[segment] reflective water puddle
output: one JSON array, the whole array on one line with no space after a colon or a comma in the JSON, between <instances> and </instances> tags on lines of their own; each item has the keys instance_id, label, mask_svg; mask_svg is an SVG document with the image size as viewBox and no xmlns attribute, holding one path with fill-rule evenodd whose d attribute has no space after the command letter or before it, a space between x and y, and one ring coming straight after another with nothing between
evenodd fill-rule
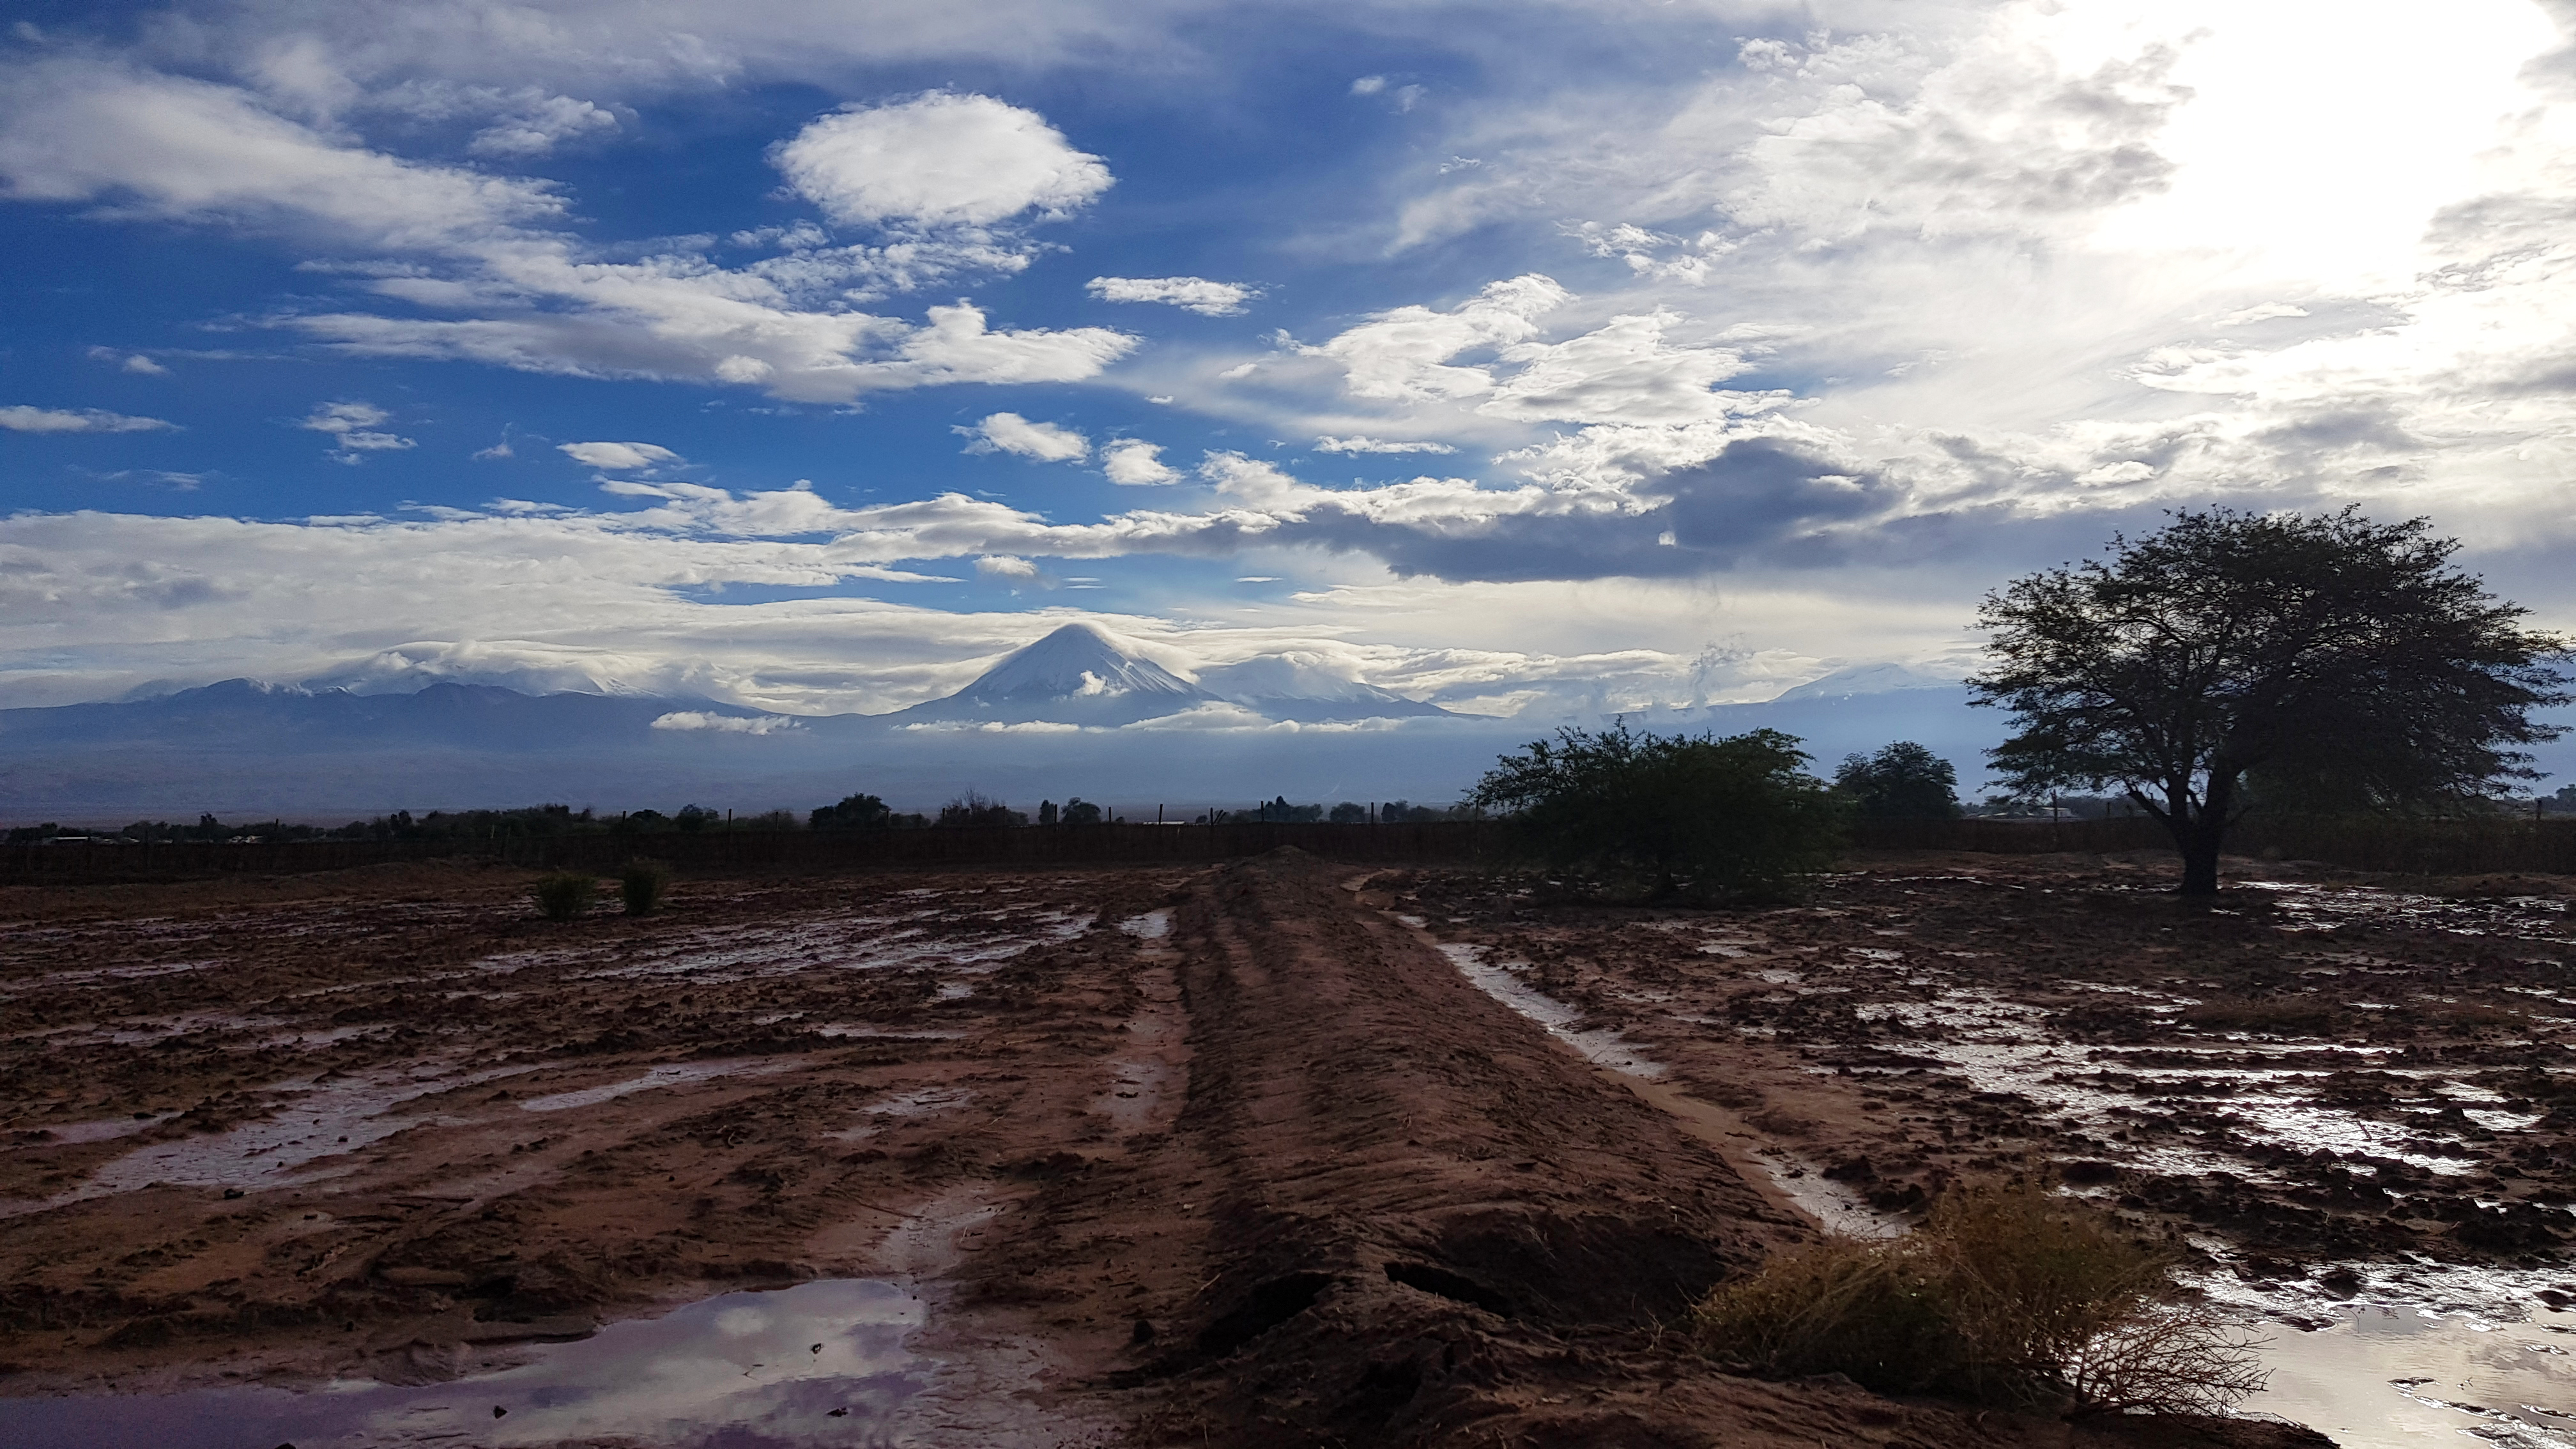
<instances>
[{"instance_id":1,"label":"reflective water puddle","mask_svg":"<svg viewBox=\"0 0 2576 1449\"><path fill-rule=\"evenodd\" d=\"M2412 1449L2477 1441L2517 1449L2568 1449L2576 1444L2576 1332L2537 1322L2494 1323L2464 1316L2438 1316L2410 1306L2348 1306L2337 1311L2335 1325L2311 1333L2269 1324L2270 1341L2260 1355L2271 1376L2265 1391L2243 1402L2238 1412L2274 1415L2309 1425L2348 1449Z\"/></svg>"},{"instance_id":2,"label":"reflective water puddle","mask_svg":"<svg viewBox=\"0 0 2576 1449\"><path fill-rule=\"evenodd\" d=\"M541 1348L520 1365L424 1388L342 1380L311 1391L236 1386L172 1394L0 1400L0 1442L38 1449L239 1449L290 1444L302 1449L418 1444L508 1446L600 1441L647 1443L667 1449L768 1449L901 1443L902 1408L927 1387L934 1367L906 1351L903 1340L925 1320L924 1304L899 1285L877 1279L819 1281L779 1291L728 1294L685 1306L661 1318L613 1324L584 1341Z\"/></svg>"},{"instance_id":3,"label":"reflective water puddle","mask_svg":"<svg viewBox=\"0 0 2576 1449\"><path fill-rule=\"evenodd\" d=\"M1486 946L1457 943L1437 943L1437 947L1473 985L1536 1023L1596 1065L1649 1080L1664 1077L1667 1068L1639 1053L1618 1031L1610 1028L1581 1029L1584 1013L1541 992L1520 979L1509 966L1486 962Z\"/></svg>"}]
</instances>

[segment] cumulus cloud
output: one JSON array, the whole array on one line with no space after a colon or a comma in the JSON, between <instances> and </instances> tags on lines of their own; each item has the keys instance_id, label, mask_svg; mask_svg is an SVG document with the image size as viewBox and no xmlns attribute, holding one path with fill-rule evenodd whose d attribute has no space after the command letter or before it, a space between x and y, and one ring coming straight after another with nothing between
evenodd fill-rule
<instances>
[{"instance_id":1,"label":"cumulus cloud","mask_svg":"<svg viewBox=\"0 0 2576 1449\"><path fill-rule=\"evenodd\" d=\"M371 292L435 315L388 315L362 310L293 312L268 321L350 354L454 359L573 376L702 380L760 388L789 401L842 403L874 391L977 382L1075 381L1092 376L1133 349L1137 339L1110 329L993 330L972 304L930 308L922 325L853 309L851 304L974 272L1025 268L1028 248L976 232L897 238L878 246L802 246L740 268L721 266L691 242L636 256L603 256L564 230L566 204L552 184L390 157L273 112L244 89L81 59L15 66L0 89L0 195L27 201L93 204L95 214L301 233L385 257L385 265L345 269ZM927 218L978 215L1018 196L1017 212L1096 194L1087 160L1069 152L1057 183L1042 183L1005 156L944 192L930 171L907 172L898 189ZM964 166L985 143L1019 147L1022 162L1060 140L1031 114L974 97L929 97L905 114L963 114L963 141L938 153ZM816 186L854 184L826 146L811 156Z\"/></svg>"},{"instance_id":2,"label":"cumulus cloud","mask_svg":"<svg viewBox=\"0 0 2576 1449\"><path fill-rule=\"evenodd\" d=\"M557 449L582 465L605 471L635 471L683 461L679 455L669 449L649 443L599 441L558 444ZM477 454L478 458L488 456L504 458L511 456L504 443L499 449Z\"/></svg>"},{"instance_id":3,"label":"cumulus cloud","mask_svg":"<svg viewBox=\"0 0 2576 1449\"><path fill-rule=\"evenodd\" d=\"M1056 217L1078 210L1114 184L1103 160L1076 150L1041 115L989 97L933 92L903 102L875 107L853 107L817 120L775 150L772 159L794 188L837 222L862 225L987 226L1031 213Z\"/></svg>"},{"instance_id":4,"label":"cumulus cloud","mask_svg":"<svg viewBox=\"0 0 2576 1449\"><path fill-rule=\"evenodd\" d=\"M320 403L296 425L305 430L323 433L335 439L332 456L342 462L356 463L364 453L407 450L416 446L414 440L380 429L391 417L384 409L361 400Z\"/></svg>"},{"instance_id":5,"label":"cumulus cloud","mask_svg":"<svg viewBox=\"0 0 2576 1449\"><path fill-rule=\"evenodd\" d=\"M537 157L550 154L560 143L616 130L620 126L615 113L592 102L560 95L534 96L514 114L478 132L467 147L472 155L507 158Z\"/></svg>"},{"instance_id":6,"label":"cumulus cloud","mask_svg":"<svg viewBox=\"0 0 2576 1449\"><path fill-rule=\"evenodd\" d=\"M1038 462L1076 462L1088 456L1089 444L1083 433L1054 424L1031 421L1015 413L998 411L970 427L956 427L951 430L972 440L966 451L978 453L1006 452Z\"/></svg>"},{"instance_id":7,"label":"cumulus cloud","mask_svg":"<svg viewBox=\"0 0 2576 1449\"><path fill-rule=\"evenodd\" d=\"M1248 301L1261 295L1260 290L1241 284L1215 281L1194 277L1136 278L1094 277L1086 284L1091 295L1103 301L1163 303L1206 316L1229 316L1244 313Z\"/></svg>"},{"instance_id":8,"label":"cumulus cloud","mask_svg":"<svg viewBox=\"0 0 2576 1449\"><path fill-rule=\"evenodd\" d=\"M1133 486L1163 485L1181 481L1183 475L1160 460L1161 446L1138 439L1119 439L1103 446L1102 455L1105 476L1114 484Z\"/></svg>"},{"instance_id":9,"label":"cumulus cloud","mask_svg":"<svg viewBox=\"0 0 2576 1449\"><path fill-rule=\"evenodd\" d=\"M1780 394L1724 393L1715 385L1751 369L1739 347L1676 344L1668 334L1686 319L1667 309L1617 317L1589 332L1555 343L1539 341L1541 318L1576 299L1546 275L1530 274L1489 285L1445 312L1417 305L1382 312L1303 353L1340 364L1352 396L1409 403L1468 402L1483 416L1523 422L1558 421L1617 424L1702 422L1778 406ZM1492 363L1458 363L1462 353L1492 353Z\"/></svg>"},{"instance_id":10,"label":"cumulus cloud","mask_svg":"<svg viewBox=\"0 0 2576 1449\"><path fill-rule=\"evenodd\" d=\"M1315 442L1315 451L1338 454L1451 454L1457 450L1451 445L1427 440L1386 440L1365 436L1338 438L1327 435L1318 437Z\"/></svg>"},{"instance_id":11,"label":"cumulus cloud","mask_svg":"<svg viewBox=\"0 0 2576 1449\"><path fill-rule=\"evenodd\" d=\"M176 429L177 425L155 418L126 415L95 409L60 410L24 405L0 406L0 429L30 433L127 433Z\"/></svg>"},{"instance_id":12,"label":"cumulus cloud","mask_svg":"<svg viewBox=\"0 0 2576 1449\"><path fill-rule=\"evenodd\" d=\"M1039 579L1040 571L1034 563L1024 559L1002 555L989 555L976 560L975 566L978 573L988 577L1033 582Z\"/></svg>"}]
</instances>

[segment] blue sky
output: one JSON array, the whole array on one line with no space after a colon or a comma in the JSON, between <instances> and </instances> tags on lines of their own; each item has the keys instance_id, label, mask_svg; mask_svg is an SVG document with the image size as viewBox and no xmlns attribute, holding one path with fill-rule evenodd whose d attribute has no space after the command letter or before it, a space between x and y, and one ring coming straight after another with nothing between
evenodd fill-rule
<instances>
[{"instance_id":1,"label":"blue sky","mask_svg":"<svg viewBox=\"0 0 2576 1449\"><path fill-rule=\"evenodd\" d=\"M958 686L1001 651L1086 617L1183 670L1273 653L1473 712L1528 715L1757 698L1852 663L1962 672L1978 594L2186 503L2427 513L2547 625L2569 624L2569 214L2576 136L2560 10L2517 0L2443 6L2179 3L1194 4L761 5L216 0L172 6L26 5L1 45L0 704L53 704L238 675L679 690L792 711L888 710Z\"/></svg>"}]
</instances>

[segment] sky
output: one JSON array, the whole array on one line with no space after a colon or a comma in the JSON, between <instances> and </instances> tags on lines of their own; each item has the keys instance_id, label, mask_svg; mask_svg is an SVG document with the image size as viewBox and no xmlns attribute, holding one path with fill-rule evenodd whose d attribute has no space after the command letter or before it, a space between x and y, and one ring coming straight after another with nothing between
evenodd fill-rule
<instances>
[{"instance_id":1,"label":"sky","mask_svg":"<svg viewBox=\"0 0 2576 1449\"><path fill-rule=\"evenodd\" d=\"M1088 619L1183 672L1273 653L1467 712L1526 717L1763 698L1838 668L1891 662L1950 678L1975 666L1980 595L2192 505L2426 516L2540 626L2576 626L2570 426L2576 419L2576 3L2145 0L1512 3L1010 0L938 7L859 0L207 0L147 6L19 0L0 54L0 707L120 698L236 676L399 689L441 678L702 696L793 713L890 710L947 692L1055 625Z\"/></svg>"}]
</instances>

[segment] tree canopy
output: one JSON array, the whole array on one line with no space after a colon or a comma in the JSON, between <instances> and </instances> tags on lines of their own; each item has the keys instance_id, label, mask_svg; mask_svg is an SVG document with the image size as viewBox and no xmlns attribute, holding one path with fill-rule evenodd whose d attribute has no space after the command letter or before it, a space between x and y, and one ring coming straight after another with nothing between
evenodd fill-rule
<instances>
[{"instance_id":1,"label":"tree canopy","mask_svg":"<svg viewBox=\"0 0 2576 1449\"><path fill-rule=\"evenodd\" d=\"M1641 881L1655 898L1681 894L1708 897L1777 895L1830 864L1840 843L1840 806L1823 784L1803 772L1809 758L1794 737L1768 728L1724 739L1632 733L1623 720L1597 733L1568 728L1501 759L1470 795L1470 803L1507 812L1532 851L1557 868Z\"/></svg>"},{"instance_id":2,"label":"tree canopy","mask_svg":"<svg viewBox=\"0 0 2576 1449\"><path fill-rule=\"evenodd\" d=\"M1855 753L1846 757L1835 776L1835 788L1851 799L1860 815L1871 818L1947 819L1959 815L1956 767L1917 742L1899 740L1868 756Z\"/></svg>"},{"instance_id":3,"label":"tree canopy","mask_svg":"<svg viewBox=\"0 0 2576 1449\"><path fill-rule=\"evenodd\" d=\"M2565 702L2562 640L2521 626L2527 610L2491 597L2479 580L2448 566L2457 543L2431 536L2425 519L2377 525L2350 508L2322 517L2185 510L2145 539L2114 538L2107 558L2033 573L1988 596L1980 612L1993 663L1969 682L1980 703L2011 710L2016 732L1990 756L2015 794L2115 786L2167 825L2183 855L2186 894L2214 893L2223 835L2246 806L2245 779L2330 786L2335 799L2373 809L2437 808L2479 797L2501 780L2531 775L2516 748L2560 733L2529 716L2534 709Z\"/></svg>"}]
</instances>

